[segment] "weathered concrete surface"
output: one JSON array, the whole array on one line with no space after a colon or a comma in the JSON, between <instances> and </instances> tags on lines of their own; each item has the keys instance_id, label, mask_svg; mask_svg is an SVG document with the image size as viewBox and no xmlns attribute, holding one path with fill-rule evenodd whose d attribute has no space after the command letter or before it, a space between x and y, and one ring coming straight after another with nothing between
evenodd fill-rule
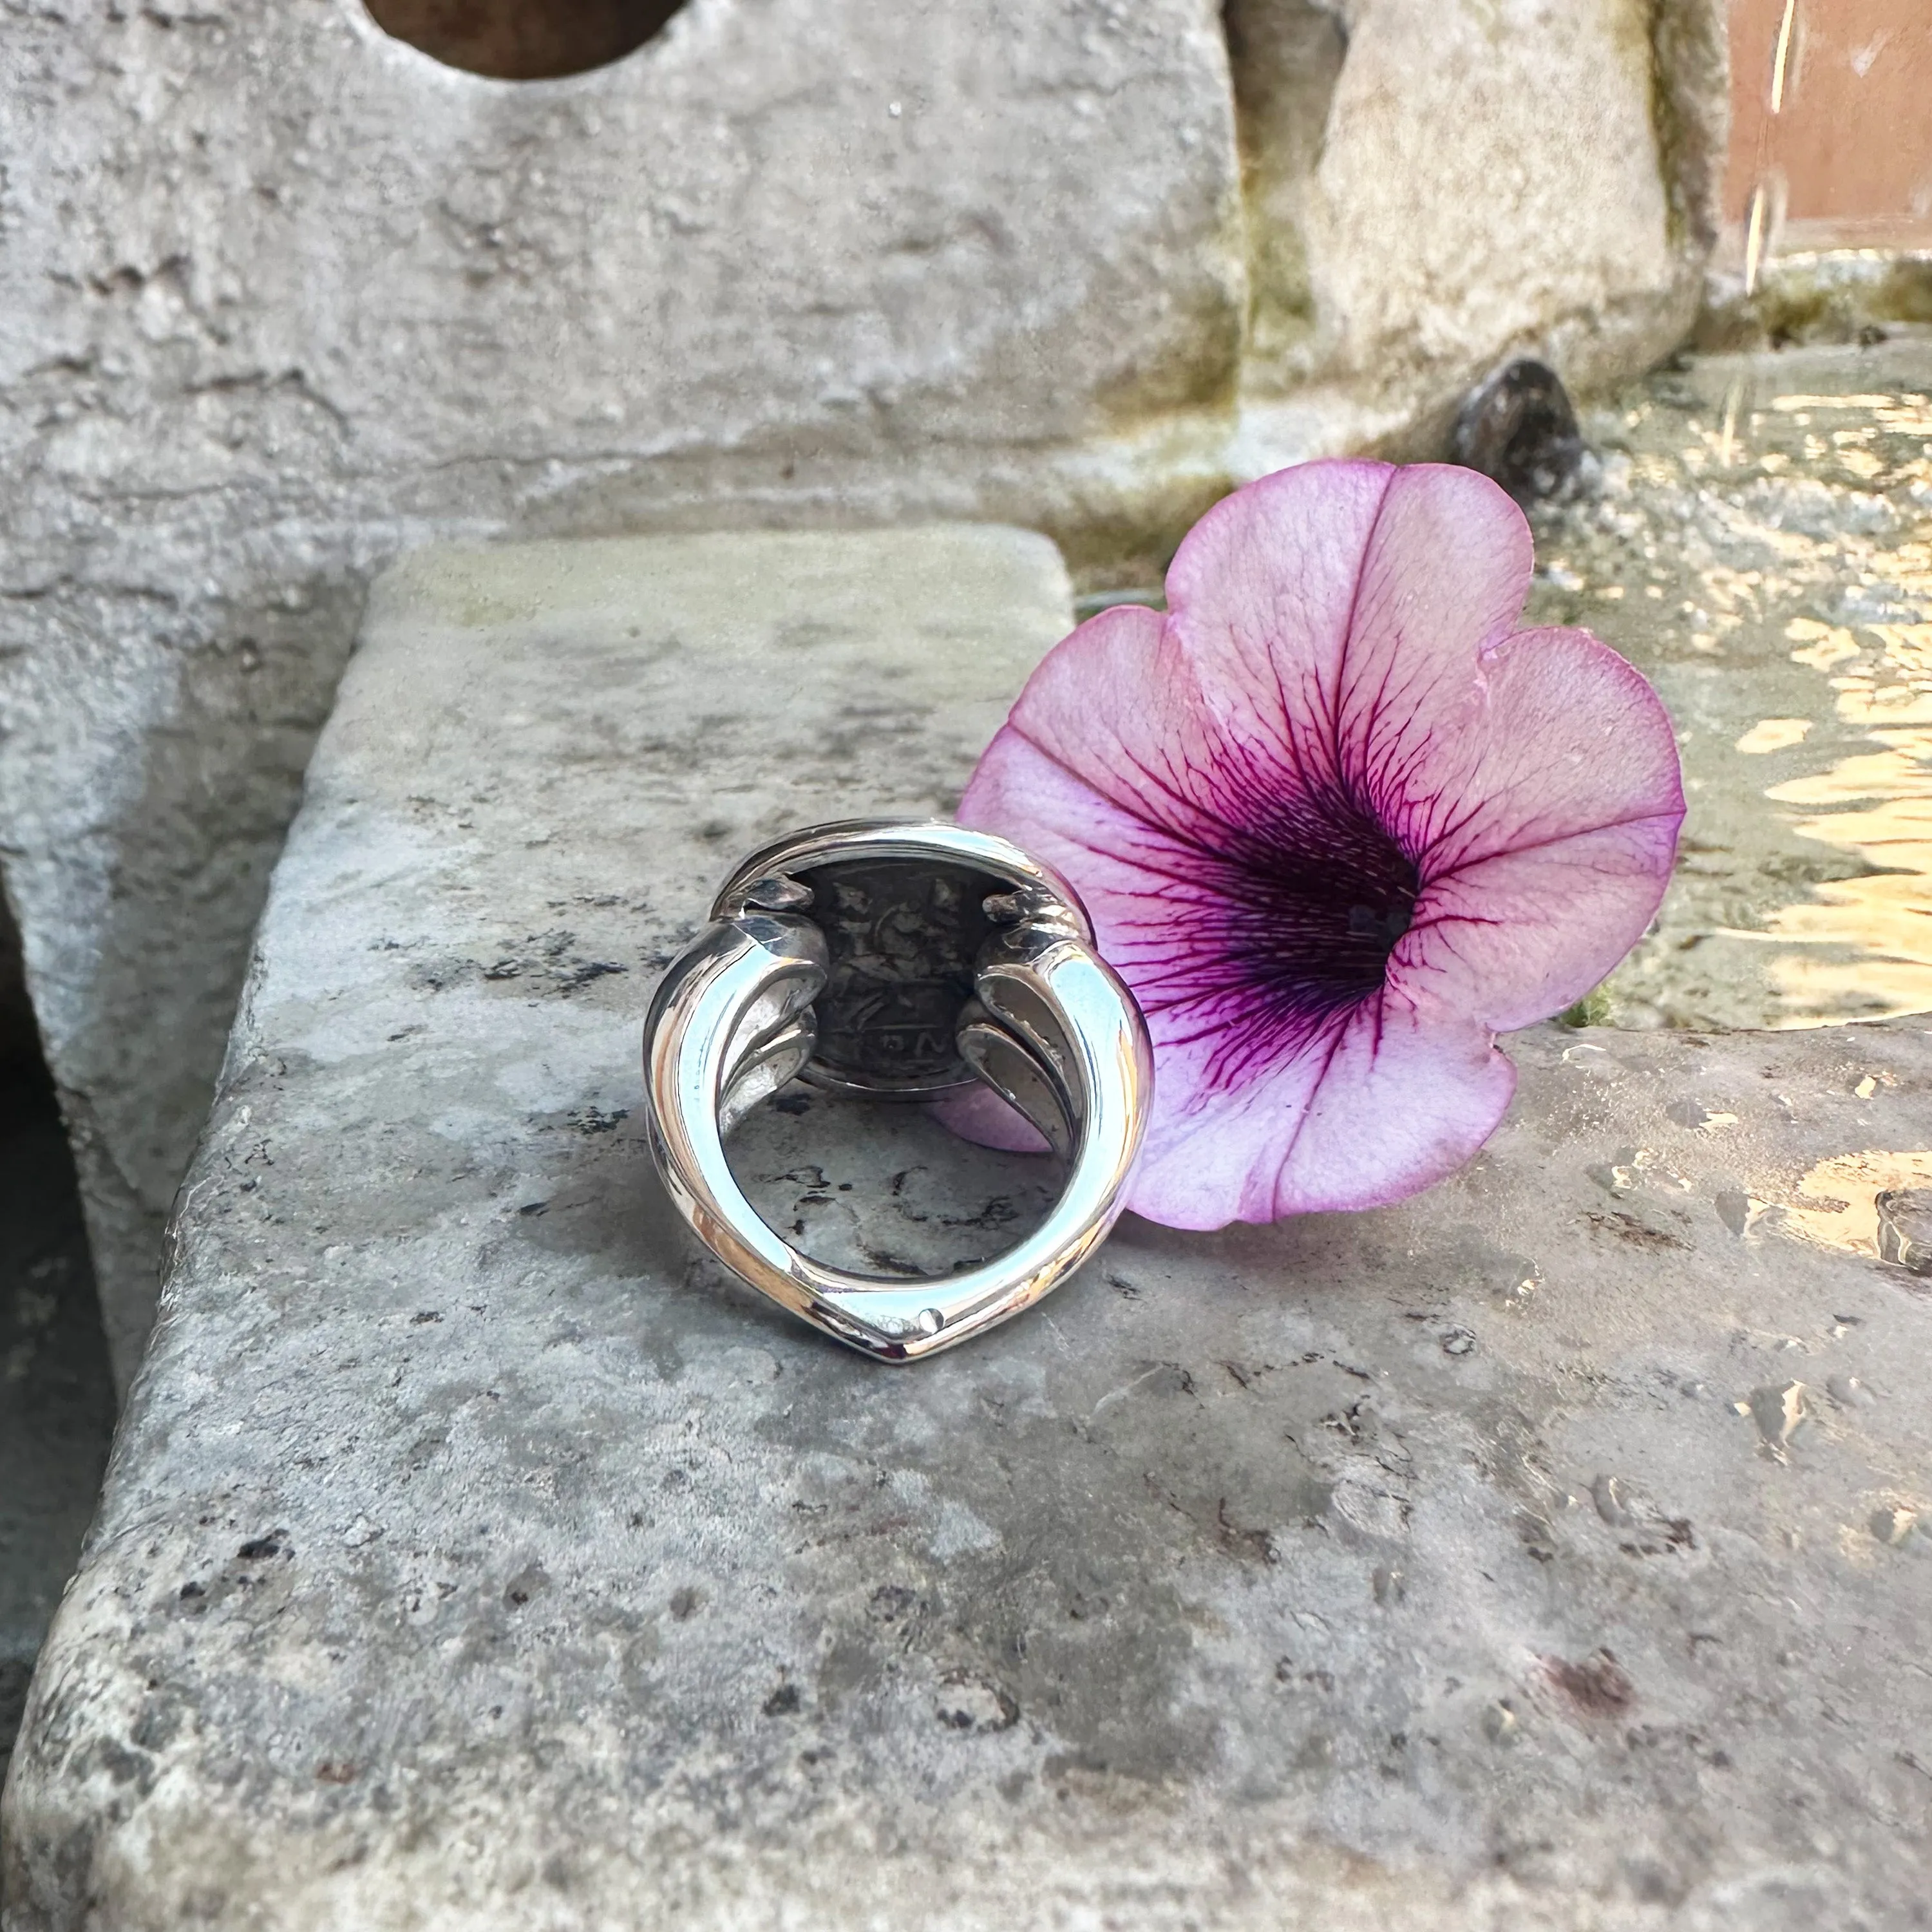
<instances>
[{"instance_id":1,"label":"weathered concrete surface","mask_svg":"<svg viewBox=\"0 0 1932 1932\"><path fill-rule=\"evenodd\" d=\"M778 8L698 0L632 58L570 80L516 86L446 68L377 29L356 0L256 8L6 0L0 17L0 825L34 992L76 1142L116 1361L130 1371L150 1315L160 1228L205 1111L264 886L375 566L424 535L610 532L654 522L963 514L1175 523L1207 500L1192 474L1162 508L1160 476L1089 448L1232 388L1243 308L1237 164L1225 50L1210 0L994 0L888 9L860 0Z\"/></svg>"},{"instance_id":2,"label":"weathered concrete surface","mask_svg":"<svg viewBox=\"0 0 1932 1932\"><path fill-rule=\"evenodd\" d=\"M1761 265L1755 284L1747 290L1742 256L1722 248L1714 256L1694 340L1698 348L1718 352L1785 349L1792 345L1870 344L1932 323L1932 248L1912 252L1852 248L1768 256Z\"/></svg>"},{"instance_id":3,"label":"weathered concrete surface","mask_svg":"<svg viewBox=\"0 0 1932 1932\"><path fill-rule=\"evenodd\" d=\"M1908 1024L1726 1039L1538 1030L1516 1040L1522 1091L1492 1146L1457 1179L1400 1209L1196 1238L1130 1222L1075 1283L986 1341L902 1374L836 1351L721 1276L656 1191L639 1133L637 1038L652 976L741 847L797 820L941 804L1059 615L1065 589L1046 547L999 534L798 546L724 538L416 560L380 591L275 885L215 1114L183 1201L163 1321L125 1418L102 1516L38 1675L4 1807L7 1932L178 1928L997 1927L1492 1928L1924 1927L1932 1685L1922 1667L1932 1296L1869 1252L1874 1190L1932 1156L1932 1034ZM745 1171L821 1252L928 1258L982 1250L1040 1204L1032 1165L959 1147L914 1115L844 1112L802 1096L746 1131Z\"/></svg>"},{"instance_id":4,"label":"weathered concrete surface","mask_svg":"<svg viewBox=\"0 0 1932 1932\"><path fill-rule=\"evenodd\" d=\"M1642 365L1688 325L1724 94L1715 0L1233 1L1236 82L1213 0L994 0L888 9L857 0L782 8L694 0L629 58L572 79L520 86L453 70L380 31L356 0L242 10L163 0L136 9L0 0L0 829L35 994L82 1170L111 1342L124 1381L148 1322L160 1227L204 1113L263 890L374 570L422 541L744 523L995 516L1047 529L1105 581L1153 574L1192 517L1231 484L1294 459L1366 446L1431 454L1462 388L1513 349L1532 347L1586 386Z\"/></svg>"},{"instance_id":5,"label":"weathered concrete surface","mask_svg":"<svg viewBox=\"0 0 1932 1932\"><path fill-rule=\"evenodd\" d=\"M1244 469L1256 474L1320 446L1436 452L1457 403L1475 381L1512 353L1534 353L1583 391L1647 368L1684 336L1695 317L1712 239L1729 104L1723 9L1712 0L1234 0L1229 9L1252 238L1252 336L1243 370Z\"/></svg>"}]
</instances>

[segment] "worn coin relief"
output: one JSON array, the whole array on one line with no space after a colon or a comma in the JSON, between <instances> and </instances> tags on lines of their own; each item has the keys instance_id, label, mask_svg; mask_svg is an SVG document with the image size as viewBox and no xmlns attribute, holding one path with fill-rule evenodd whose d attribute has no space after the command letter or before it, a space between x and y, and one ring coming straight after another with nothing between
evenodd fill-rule
<instances>
[{"instance_id":1,"label":"worn coin relief","mask_svg":"<svg viewBox=\"0 0 1932 1932\"><path fill-rule=\"evenodd\" d=\"M822 866L800 875L813 893L812 914L825 935L832 957L829 984L815 1002L819 1036L814 1070L877 1094L918 1094L971 1078L956 1043L960 1014L974 992L975 960L993 927L983 902L1004 883L962 867L867 860Z\"/></svg>"}]
</instances>

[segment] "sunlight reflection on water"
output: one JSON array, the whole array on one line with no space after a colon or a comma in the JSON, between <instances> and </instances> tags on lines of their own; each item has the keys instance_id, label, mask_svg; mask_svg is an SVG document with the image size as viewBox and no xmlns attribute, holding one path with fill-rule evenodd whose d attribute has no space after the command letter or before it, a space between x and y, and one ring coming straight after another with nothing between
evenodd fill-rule
<instances>
[{"instance_id":1,"label":"sunlight reflection on water","mask_svg":"<svg viewBox=\"0 0 1932 1932\"><path fill-rule=\"evenodd\" d=\"M1932 340L1919 338L1866 350L1790 351L1776 356L1706 358L1660 375L1587 425L1606 459L1606 490L1598 502L1538 520L1539 576L1530 621L1582 624L1624 652L1655 682L1678 727L1690 806L1678 874L1655 928L1606 988L1615 1024L1696 1028L1812 1025L1932 1010Z\"/></svg>"},{"instance_id":2,"label":"sunlight reflection on water","mask_svg":"<svg viewBox=\"0 0 1932 1932\"><path fill-rule=\"evenodd\" d=\"M1923 1186L1932 1180L1932 1150L1865 1150L1827 1158L1815 1165L1797 1182L1796 1204L1774 1207L1766 1218L1774 1221L1778 1232L1814 1245L1876 1260L1880 1256L1881 1196Z\"/></svg>"}]
</instances>

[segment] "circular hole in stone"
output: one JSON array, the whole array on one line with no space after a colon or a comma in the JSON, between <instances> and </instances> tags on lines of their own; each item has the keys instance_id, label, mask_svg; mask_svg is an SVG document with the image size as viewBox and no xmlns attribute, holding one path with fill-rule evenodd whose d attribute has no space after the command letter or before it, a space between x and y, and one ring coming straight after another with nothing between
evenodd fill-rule
<instances>
[{"instance_id":1,"label":"circular hole in stone","mask_svg":"<svg viewBox=\"0 0 1932 1932\"><path fill-rule=\"evenodd\" d=\"M490 77L519 80L553 78L585 71L622 58L660 32L683 3L681 0L365 0L370 16L384 31L446 64Z\"/></svg>"}]
</instances>

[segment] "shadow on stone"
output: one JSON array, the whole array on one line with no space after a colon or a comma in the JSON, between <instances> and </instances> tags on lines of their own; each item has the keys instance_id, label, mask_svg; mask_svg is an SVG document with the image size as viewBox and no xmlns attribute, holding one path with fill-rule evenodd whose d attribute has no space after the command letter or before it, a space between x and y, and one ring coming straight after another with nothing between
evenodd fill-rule
<instances>
[{"instance_id":1,"label":"shadow on stone","mask_svg":"<svg viewBox=\"0 0 1932 1932\"><path fill-rule=\"evenodd\" d=\"M0 1783L4 1778L39 1645L78 1555L104 1468L114 1417L113 1397L70 1158L20 979L17 941L10 920L0 908Z\"/></svg>"},{"instance_id":2,"label":"shadow on stone","mask_svg":"<svg viewBox=\"0 0 1932 1932\"><path fill-rule=\"evenodd\" d=\"M40 994L66 1018L53 1025L68 1131L79 1170L110 1360L123 1395L141 1360L154 1313L164 1228L207 1113L242 983L248 944L363 606L364 577L356 563L338 555L309 574L276 577L246 567L180 621L184 668L170 718L147 740L138 795L126 815L121 857L96 944L99 954L83 996L94 1022L76 1024L77 991L71 978Z\"/></svg>"}]
</instances>

